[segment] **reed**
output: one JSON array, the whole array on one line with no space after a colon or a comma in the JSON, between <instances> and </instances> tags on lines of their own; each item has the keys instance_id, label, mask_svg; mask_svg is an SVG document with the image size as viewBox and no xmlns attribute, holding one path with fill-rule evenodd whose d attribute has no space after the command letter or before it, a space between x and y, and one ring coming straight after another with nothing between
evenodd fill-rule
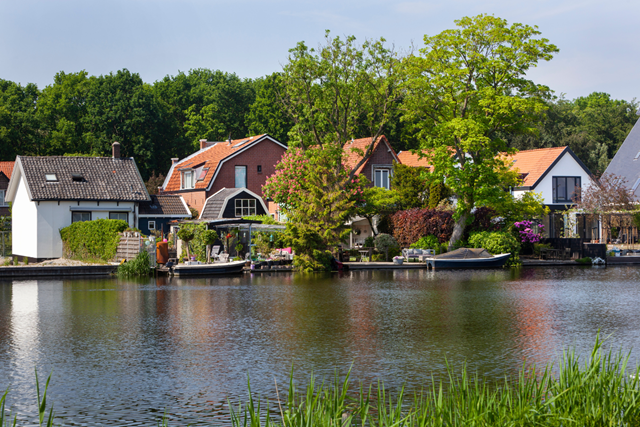
<instances>
[{"instance_id":1,"label":"reed","mask_svg":"<svg viewBox=\"0 0 640 427\"><path fill-rule=\"evenodd\" d=\"M54 419L53 404L50 409L48 417L45 419L47 412L47 391L51 377L51 373L47 378L42 396L40 392L40 385L38 377L37 368L35 371L38 409L38 425L41 427L44 425L47 427L52 427ZM6 427L10 426L15 427L18 425L16 416L13 417L13 421L11 421L11 414L6 412L5 407L6 400L9 390L7 389L0 399L0 427Z\"/></svg>"}]
</instances>

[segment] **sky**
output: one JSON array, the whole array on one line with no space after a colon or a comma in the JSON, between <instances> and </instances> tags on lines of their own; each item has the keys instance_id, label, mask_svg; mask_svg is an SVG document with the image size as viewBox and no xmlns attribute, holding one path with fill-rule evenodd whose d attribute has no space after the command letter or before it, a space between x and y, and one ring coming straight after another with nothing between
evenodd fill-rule
<instances>
[{"instance_id":1,"label":"sky","mask_svg":"<svg viewBox=\"0 0 640 427\"><path fill-rule=\"evenodd\" d=\"M198 68L217 69L253 79L280 70L287 59L288 50L301 40L314 47L322 42L326 29L337 35L354 35L359 40L383 37L398 49L420 48L425 34L431 36L455 26L454 20L483 13L495 15L508 21L538 26L544 37L561 49L551 61L541 63L527 75L536 83L548 85L556 94L571 99L597 91L609 93L613 98L630 101L640 97L640 52L639 37L640 0L495 0L491 1L455 0L443 1L331 0L319 1L297 0L54 0L0 0L0 78L24 84L35 83L41 88L51 84L56 73L85 70L91 75L103 75L125 68L140 75L144 81L152 83L165 77Z\"/></svg>"}]
</instances>

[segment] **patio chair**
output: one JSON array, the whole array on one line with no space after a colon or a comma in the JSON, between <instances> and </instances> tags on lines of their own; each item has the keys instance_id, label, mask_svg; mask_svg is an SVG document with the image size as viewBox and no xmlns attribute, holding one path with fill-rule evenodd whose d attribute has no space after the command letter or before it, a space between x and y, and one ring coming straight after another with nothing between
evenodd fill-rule
<instances>
[{"instance_id":1,"label":"patio chair","mask_svg":"<svg viewBox=\"0 0 640 427\"><path fill-rule=\"evenodd\" d=\"M218 254L220 251L220 245L216 245L211 248L210 257L215 260L216 259L218 258Z\"/></svg>"},{"instance_id":2,"label":"patio chair","mask_svg":"<svg viewBox=\"0 0 640 427\"><path fill-rule=\"evenodd\" d=\"M571 248L564 248L563 252L562 253L562 259L565 260L571 259Z\"/></svg>"},{"instance_id":3,"label":"patio chair","mask_svg":"<svg viewBox=\"0 0 640 427\"><path fill-rule=\"evenodd\" d=\"M228 262L229 256L229 254L223 253L222 253L218 255L218 258L220 262Z\"/></svg>"}]
</instances>

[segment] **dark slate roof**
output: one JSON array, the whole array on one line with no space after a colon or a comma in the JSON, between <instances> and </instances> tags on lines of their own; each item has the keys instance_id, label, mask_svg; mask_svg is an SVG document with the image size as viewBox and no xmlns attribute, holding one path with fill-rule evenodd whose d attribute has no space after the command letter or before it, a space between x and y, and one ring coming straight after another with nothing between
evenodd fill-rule
<instances>
[{"instance_id":1,"label":"dark slate roof","mask_svg":"<svg viewBox=\"0 0 640 427\"><path fill-rule=\"evenodd\" d=\"M615 175L625 179L627 187L632 190L635 185L634 195L640 200L640 120L638 120L606 169L605 173Z\"/></svg>"},{"instance_id":2,"label":"dark slate roof","mask_svg":"<svg viewBox=\"0 0 640 427\"><path fill-rule=\"evenodd\" d=\"M168 195L164 194L162 195L152 195L150 201L141 202L139 206L139 215L172 215L176 217L191 217L191 213L184 204L180 195Z\"/></svg>"},{"instance_id":3,"label":"dark slate roof","mask_svg":"<svg viewBox=\"0 0 640 427\"><path fill-rule=\"evenodd\" d=\"M238 191L238 188L224 188L207 199L206 204L202 213L199 219L216 219L220 217L221 210L224 204L224 202L229 196Z\"/></svg>"},{"instance_id":4,"label":"dark slate roof","mask_svg":"<svg viewBox=\"0 0 640 427\"><path fill-rule=\"evenodd\" d=\"M149 200L149 196L138 170L135 161L131 158L71 157L58 156L40 157L19 156L18 159L21 163L33 201L56 200L100 200L123 201L142 201ZM47 182L44 174L56 174L57 182ZM74 181L72 175L80 175L83 179L78 182Z\"/></svg>"}]
</instances>

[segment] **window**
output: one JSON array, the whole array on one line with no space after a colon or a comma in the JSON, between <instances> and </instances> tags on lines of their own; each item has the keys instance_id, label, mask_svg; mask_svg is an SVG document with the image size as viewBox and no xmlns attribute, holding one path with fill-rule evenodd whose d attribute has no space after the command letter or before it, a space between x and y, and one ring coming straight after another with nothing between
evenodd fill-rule
<instances>
[{"instance_id":1,"label":"window","mask_svg":"<svg viewBox=\"0 0 640 427\"><path fill-rule=\"evenodd\" d=\"M155 230L156 228L156 226L155 221L148 221L148 229L151 230Z\"/></svg>"},{"instance_id":2,"label":"window","mask_svg":"<svg viewBox=\"0 0 640 427\"><path fill-rule=\"evenodd\" d=\"M573 203L575 199L579 199L580 195L581 177L552 177L553 197L553 203Z\"/></svg>"},{"instance_id":3,"label":"window","mask_svg":"<svg viewBox=\"0 0 640 427\"><path fill-rule=\"evenodd\" d=\"M260 174L262 173L262 165L257 165L257 173Z\"/></svg>"},{"instance_id":4,"label":"window","mask_svg":"<svg viewBox=\"0 0 640 427\"><path fill-rule=\"evenodd\" d=\"M57 182L58 180L56 174L45 174L46 183L47 182Z\"/></svg>"},{"instance_id":5,"label":"window","mask_svg":"<svg viewBox=\"0 0 640 427\"><path fill-rule=\"evenodd\" d=\"M116 220L122 220L128 222L128 213L126 212L109 212L109 219Z\"/></svg>"},{"instance_id":6,"label":"window","mask_svg":"<svg viewBox=\"0 0 640 427\"><path fill-rule=\"evenodd\" d=\"M247 186L247 167L245 166L235 166L235 187L238 188L246 188Z\"/></svg>"},{"instance_id":7,"label":"window","mask_svg":"<svg viewBox=\"0 0 640 427\"><path fill-rule=\"evenodd\" d=\"M256 215L256 199L235 199L235 217L240 218L245 216Z\"/></svg>"},{"instance_id":8,"label":"window","mask_svg":"<svg viewBox=\"0 0 640 427\"><path fill-rule=\"evenodd\" d=\"M72 212L72 223L86 221L90 221L91 219L91 212Z\"/></svg>"},{"instance_id":9,"label":"window","mask_svg":"<svg viewBox=\"0 0 640 427\"><path fill-rule=\"evenodd\" d=\"M374 172L374 185L375 187L379 187L387 189L390 189L389 174L390 171L387 169L375 169Z\"/></svg>"},{"instance_id":10,"label":"window","mask_svg":"<svg viewBox=\"0 0 640 427\"><path fill-rule=\"evenodd\" d=\"M0 206L8 206L8 205L5 200L5 190L0 190Z\"/></svg>"},{"instance_id":11,"label":"window","mask_svg":"<svg viewBox=\"0 0 640 427\"><path fill-rule=\"evenodd\" d=\"M182 189L190 189L195 188L194 170L189 170L187 171L183 171L182 174Z\"/></svg>"}]
</instances>

